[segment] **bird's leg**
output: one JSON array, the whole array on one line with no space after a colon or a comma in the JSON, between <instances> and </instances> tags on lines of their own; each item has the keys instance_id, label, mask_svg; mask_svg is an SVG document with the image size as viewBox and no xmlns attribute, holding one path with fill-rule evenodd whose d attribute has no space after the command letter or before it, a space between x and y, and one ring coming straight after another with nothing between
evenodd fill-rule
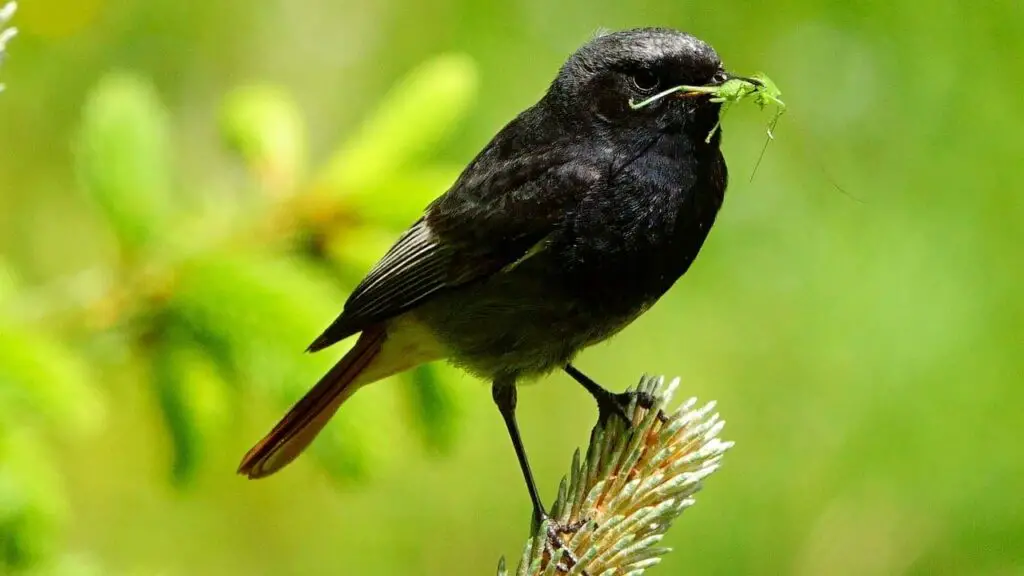
<instances>
[{"instance_id":1,"label":"bird's leg","mask_svg":"<svg viewBox=\"0 0 1024 576\"><path fill-rule=\"evenodd\" d=\"M526 483L533 508L534 521L539 523L546 516L543 507L521 437L515 414L517 402L517 390L514 382L497 380L492 386L492 396L504 420Z\"/></svg>"},{"instance_id":2,"label":"bird's leg","mask_svg":"<svg viewBox=\"0 0 1024 576\"><path fill-rule=\"evenodd\" d=\"M544 510L526 454L515 415L517 400L517 391L514 379L504 378L499 378L492 384L492 396L504 420L525 480L533 508L533 523L534 529L542 525L547 520L551 520L549 516ZM566 549L560 535L574 533L585 524L586 520L577 522L566 525L553 521L549 525L547 537L549 545L557 549L565 549L572 567L578 561L571 551Z\"/></svg>"},{"instance_id":3,"label":"bird's leg","mask_svg":"<svg viewBox=\"0 0 1024 576\"><path fill-rule=\"evenodd\" d=\"M567 364L563 370L587 390L596 399L599 410L599 421L604 424L613 415L620 416L628 427L632 425L632 418L627 412L631 400L635 397L639 406L649 410L655 406L655 398L647 393L639 393L635 391L625 392L616 394L604 388L576 368L571 364Z\"/></svg>"}]
</instances>

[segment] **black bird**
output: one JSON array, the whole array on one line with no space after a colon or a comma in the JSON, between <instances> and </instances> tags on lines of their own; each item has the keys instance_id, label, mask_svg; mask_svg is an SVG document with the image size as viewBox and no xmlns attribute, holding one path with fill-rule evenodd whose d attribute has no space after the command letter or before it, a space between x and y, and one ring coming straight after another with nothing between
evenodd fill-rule
<instances>
[{"instance_id":1,"label":"black bird","mask_svg":"<svg viewBox=\"0 0 1024 576\"><path fill-rule=\"evenodd\" d=\"M430 361L446 359L492 384L493 397L504 419L529 490L536 521L545 518L515 420L516 384L562 368L596 397L603 415L621 413L629 396L606 391L571 365L580 349L612 337L655 303L691 266L717 217L727 184L727 168L719 147L721 130L706 142L721 107L706 96L678 93L636 110L629 105L671 86L721 84L729 78L713 48L691 35L666 28L644 28L598 35L571 55L541 100L506 125L469 165L446 194L433 201L350 295L340 316L308 348L317 351L358 333L358 342L244 458L238 471L252 479L268 476L294 460L311 442L344 401L364 385Z\"/></svg>"}]
</instances>

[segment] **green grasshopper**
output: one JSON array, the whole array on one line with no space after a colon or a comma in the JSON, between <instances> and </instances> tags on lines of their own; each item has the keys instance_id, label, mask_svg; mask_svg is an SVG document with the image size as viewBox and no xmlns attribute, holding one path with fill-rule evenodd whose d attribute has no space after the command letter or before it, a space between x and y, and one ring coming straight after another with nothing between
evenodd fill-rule
<instances>
[{"instance_id":1,"label":"green grasshopper","mask_svg":"<svg viewBox=\"0 0 1024 576\"><path fill-rule=\"evenodd\" d=\"M630 108L639 109L649 105L673 93L682 92L689 94L707 94L712 96L711 101L723 103L720 117L724 115L730 106L750 97L762 110L769 105L775 106L775 114L769 123L767 131L769 139L774 139L773 132L778 120L786 110L786 104L780 99L781 93L775 84L764 73L759 73L749 78L743 77L733 77L722 84L711 86L695 86L683 85L672 87L639 102L629 101ZM712 128L706 139L708 143L720 126L720 119Z\"/></svg>"}]
</instances>

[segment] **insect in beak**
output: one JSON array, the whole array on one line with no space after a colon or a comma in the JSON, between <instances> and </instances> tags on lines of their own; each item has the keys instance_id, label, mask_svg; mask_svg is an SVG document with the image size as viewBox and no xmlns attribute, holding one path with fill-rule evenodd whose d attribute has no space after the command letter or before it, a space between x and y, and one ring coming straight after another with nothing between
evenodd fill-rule
<instances>
[{"instance_id":1,"label":"insect in beak","mask_svg":"<svg viewBox=\"0 0 1024 576\"><path fill-rule=\"evenodd\" d=\"M759 88L764 86L763 82L755 78L737 75L731 73L721 68L719 69L712 78L711 85L720 85L724 84L728 81L734 79L743 81L751 84Z\"/></svg>"}]
</instances>

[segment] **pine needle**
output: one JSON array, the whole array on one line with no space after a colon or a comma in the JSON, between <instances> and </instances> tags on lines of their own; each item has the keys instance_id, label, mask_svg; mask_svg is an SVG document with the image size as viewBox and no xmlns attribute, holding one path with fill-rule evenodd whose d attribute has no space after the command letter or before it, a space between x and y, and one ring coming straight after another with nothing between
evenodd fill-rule
<instances>
[{"instance_id":1,"label":"pine needle","mask_svg":"<svg viewBox=\"0 0 1024 576\"><path fill-rule=\"evenodd\" d=\"M564 479L550 513L555 522L577 528L563 536L564 549L554 550L548 539L548 522L537 528L524 548L516 575L521 576L567 574L575 576L638 575L657 563L669 549L659 545L669 527L692 504L706 477L718 469L722 456L733 444L718 438L724 424L714 411L714 401L698 408L696 399L690 399L672 413L665 412L679 381L675 379L667 384L659 377L644 377L635 389L654 398L656 404L649 410L632 403L629 411L633 424L629 429L621 419L614 418L594 428L586 455L574 454L569 476ZM503 557L498 566L498 576L508 576Z\"/></svg>"}]
</instances>

